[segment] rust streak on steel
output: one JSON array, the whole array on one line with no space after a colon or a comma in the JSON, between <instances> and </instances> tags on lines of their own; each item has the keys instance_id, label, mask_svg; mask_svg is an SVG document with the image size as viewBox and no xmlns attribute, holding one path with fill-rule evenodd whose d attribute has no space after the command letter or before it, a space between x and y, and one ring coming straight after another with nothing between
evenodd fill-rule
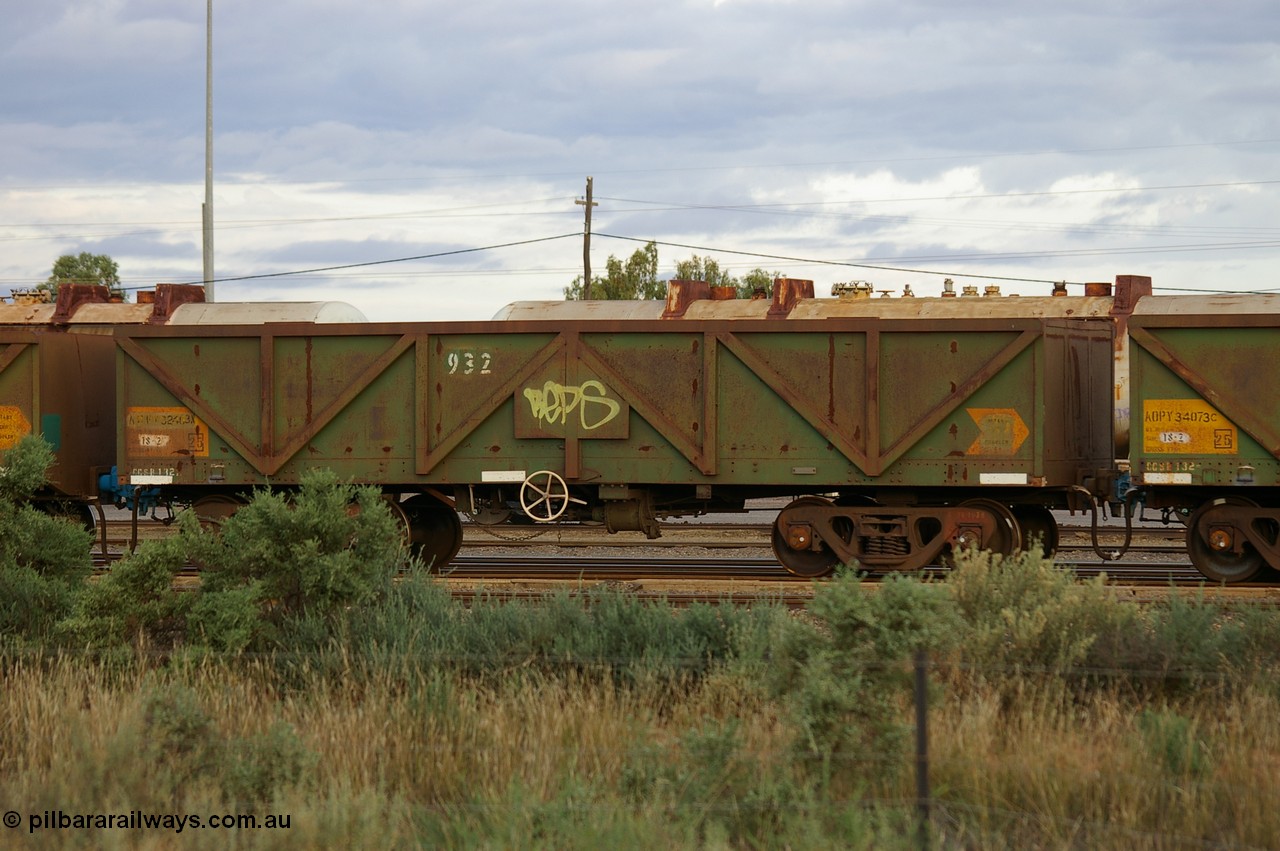
<instances>
[{"instance_id":1,"label":"rust streak on steel","mask_svg":"<svg viewBox=\"0 0 1280 851\"><path fill-rule=\"evenodd\" d=\"M278 469L278 465L272 468L272 460L274 456L274 418L275 348L274 337L270 332L264 331L259 339L260 376L259 399L260 427L260 443L262 455L266 462L263 471L265 475L271 475Z\"/></svg>"},{"instance_id":2,"label":"rust streak on steel","mask_svg":"<svg viewBox=\"0 0 1280 851\"><path fill-rule=\"evenodd\" d=\"M619 371L599 357L594 351L584 348L581 353L583 362L604 377L610 385L626 400L629 405L663 434L682 455L706 475L714 474L715 466L705 450L706 430L703 430L702 443L689 439L684 428L675 422L656 404L651 403L643 392L630 381Z\"/></svg>"},{"instance_id":3,"label":"rust streak on steel","mask_svg":"<svg viewBox=\"0 0 1280 851\"><path fill-rule=\"evenodd\" d=\"M903 455L926 434L962 405L967 399L984 386L1009 365L1015 357L1041 338L1042 332L1037 328L1025 327L1024 323L1018 323L1024 326L1017 338L984 364L979 370L958 386L952 395L924 415L896 441L879 456L875 475L879 475L887 467ZM1034 321L1035 326L1041 325L1040 321Z\"/></svg>"},{"instance_id":4,"label":"rust streak on steel","mask_svg":"<svg viewBox=\"0 0 1280 851\"><path fill-rule=\"evenodd\" d=\"M278 470L355 399L376 378L384 372L414 344L415 338L413 334L403 334L358 374L352 377L343 390L328 404L319 411L306 427L296 432L282 448L269 458L267 475L272 475Z\"/></svg>"},{"instance_id":5,"label":"rust streak on steel","mask_svg":"<svg viewBox=\"0 0 1280 851\"><path fill-rule=\"evenodd\" d=\"M510 377L471 410L458 418L452 429L437 436L429 430L426 439L419 439L418 466L416 472L420 475L427 474L455 448L471 434L475 426L488 417L510 398L534 375L545 365L558 355L562 355L565 345L564 333L561 332L532 356L524 366L510 373ZM444 411L434 411L436 422L444 415Z\"/></svg>"},{"instance_id":6,"label":"rust streak on steel","mask_svg":"<svg viewBox=\"0 0 1280 851\"><path fill-rule=\"evenodd\" d=\"M882 417L881 398L881 335L879 329L873 326L866 330L864 338L865 353L864 358L865 403L864 414L863 442L864 459L859 466L868 476L877 476L885 465L880 461L881 449L881 421Z\"/></svg>"},{"instance_id":7,"label":"rust streak on steel","mask_svg":"<svg viewBox=\"0 0 1280 851\"><path fill-rule=\"evenodd\" d=\"M867 454L845 435L840 433L838 426L812 407L806 398L747 344L740 339L741 335L728 330L716 334L716 339L736 357L749 367L756 376L778 395L850 461L865 471L871 466Z\"/></svg>"},{"instance_id":8,"label":"rust streak on steel","mask_svg":"<svg viewBox=\"0 0 1280 851\"><path fill-rule=\"evenodd\" d=\"M702 384L703 418L702 444L703 448L703 463L700 468L703 473L710 476L717 475L719 433L717 368L719 349L717 338L712 334L704 332L702 336L703 378Z\"/></svg>"},{"instance_id":9,"label":"rust streak on steel","mask_svg":"<svg viewBox=\"0 0 1280 851\"><path fill-rule=\"evenodd\" d=\"M835 382L836 366L836 341L835 334L828 332L827 368L827 419L834 423L836 416Z\"/></svg>"}]
</instances>

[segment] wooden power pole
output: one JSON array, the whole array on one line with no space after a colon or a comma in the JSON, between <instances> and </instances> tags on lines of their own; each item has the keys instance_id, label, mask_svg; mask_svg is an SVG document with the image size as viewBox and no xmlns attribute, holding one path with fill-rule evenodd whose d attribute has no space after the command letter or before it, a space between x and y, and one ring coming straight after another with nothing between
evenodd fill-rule
<instances>
[{"instance_id":1,"label":"wooden power pole","mask_svg":"<svg viewBox=\"0 0 1280 851\"><path fill-rule=\"evenodd\" d=\"M574 203L585 207L583 260L584 270L582 300L590 300L591 273L590 254L590 245L592 208L598 204L593 201L593 178L589 175L586 180L586 190L585 199L577 199Z\"/></svg>"}]
</instances>

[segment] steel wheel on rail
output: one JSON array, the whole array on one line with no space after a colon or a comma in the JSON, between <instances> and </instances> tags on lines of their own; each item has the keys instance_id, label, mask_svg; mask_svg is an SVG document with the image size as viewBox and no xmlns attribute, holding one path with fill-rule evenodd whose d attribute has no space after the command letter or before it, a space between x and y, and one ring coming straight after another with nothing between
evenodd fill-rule
<instances>
[{"instance_id":1,"label":"steel wheel on rail","mask_svg":"<svg viewBox=\"0 0 1280 851\"><path fill-rule=\"evenodd\" d=\"M1203 504L1192 514L1187 523L1187 550L1193 565L1205 576L1217 582L1226 583L1244 582L1255 578L1267 566L1262 556L1247 540L1240 540L1240 552L1235 552L1235 537L1244 534L1229 523L1216 521L1214 516L1218 509L1228 506L1241 506L1256 507L1256 503L1241 497L1225 497L1211 500Z\"/></svg>"},{"instance_id":2,"label":"steel wheel on rail","mask_svg":"<svg viewBox=\"0 0 1280 851\"><path fill-rule=\"evenodd\" d=\"M1053 558L1059 545L1059 532L1057 523L1051 511L1043 506L1027 505L1013 506L1012 512L1021 532L1020 546L1023 551L1036 551L1036 541L1039 545L1038 551L1047 559Z\"/></svg>"},{"instance_id":3,"label":"steel wheel on rail","mask_svg":"<svg viewBox=\"0 0 1280 851\"><path fill-rule=\"evenodd\" d=\"M220 532L223 524L248 503L246 499L237 495L225 494L211 494L198 498L191 507L203 529L212 532Z\"/></svg>"},{"instance_id":4,"label":"steel wheel on rail","mask_svg":"<svg viewBox=\"0 0 1280 851\"><path fill-rule=\"evenodd\" d=\"M1022 544L1022 534L1019 524L1010 508L1002 503L986 498L975 498L960 503L961 507L981 509L993 517L995 524L995 532L985 540L980 542L980 548L1002 556L1012 555Z\"/></svg>"},{"instance_id":5,"label":"steel wheel on rail","mask_svg":"<svg viewBox=\"0 0 1280 851\"><path fill-rule=\"evenodd\" d=\"M824 546L817 550L809 549L811 542L808 536L812 533L792 528L785 529L784 516L792 509L804 506L831 506L830 501L810 496L798 498L783 509L773 525L771 537L772 548L776 558L788 572L800 577L815 578L830 574L840 562L837 556Z\"/></svg>"},{"instance_id":6,"label":"steel wheel on rail","mask_svg":"<svg viewBox=\"0 0 1280 851\"><path fill-rule=\"evenodd\" d=\"M69 500L52 500L50 501L37 501L32 504L46 515L64 520L92 533L96 531L96 521L90 506L86 503Z\"/></svg>"},{"instance_id":7,"label":"steel wheel on rail","mask_svg":"<svg viewBox=\"0 0 1280 851\"><path fill-rule=\"evenodd\" d=\"M463 530L459 515L453 507L428 494L419 494L398 505L407 518L408 534L411 551L430 567L438 570L450 563L460 550L463 539Z\"/></svg>"}]
</instances>

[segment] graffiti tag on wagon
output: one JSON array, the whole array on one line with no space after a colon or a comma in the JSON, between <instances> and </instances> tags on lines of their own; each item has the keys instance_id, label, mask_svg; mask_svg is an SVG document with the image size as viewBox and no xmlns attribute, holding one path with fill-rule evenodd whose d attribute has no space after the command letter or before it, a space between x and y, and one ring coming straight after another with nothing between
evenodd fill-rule
<instances>
[{"instance_id":1,"label":"graffiti tag on wagon","mask_svg":"<svg viewBox=\"0 0 1280 851\"><path fill-rule=\"evenodd\" d=\"M617 417L621 409L619 402L608 397L608 392L600 381L590 380L576 386L568 386L552 381L545 382L542 388L525 388L523 394L530 406L531 413L535 419L549 425L565 424L572 413L577 411L580 426L585 431L592 431L606 425Z\"/></svg>"},{"instance_id":2,"label":"graffiti tag on wagon","mask_svg":"<svg viewBox=\"0 0 1280 851\"><path fill-rule=\"evenodd\" d=\"M592 379L576 385L567 385L551 380L544 381L543 385L524 387L517 402L517 437L563 436L570 423L583 437L600 438L625 438L627 434L627 406L620 400L611 397L608 389L602 382Z\"/></svg>"}]
</instances>

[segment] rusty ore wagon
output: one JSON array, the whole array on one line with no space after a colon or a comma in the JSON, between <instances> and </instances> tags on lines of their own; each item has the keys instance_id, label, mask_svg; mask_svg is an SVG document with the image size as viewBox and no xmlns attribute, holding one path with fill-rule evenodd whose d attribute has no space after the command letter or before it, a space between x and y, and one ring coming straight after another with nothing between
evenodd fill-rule
<instances>
[{"instance_id":1,"label":"rusty ore wagon","mask_svg":"<svg viewBox=\"0 0 1280 851\"><path fill-rule=\"evenodd\" d=\"M1116 296L813 299L811 281L779 280L771 301L718 300L702 282L673 282L666 305L517 304L489 322L123 326L116 329L117 486L148 488L214 518L232 513L256 486L291 487L313 466L329 467L345 478L380 486L423 555L443 565L462 542L458 511L481 523L500 523L519 513L543 523L572 518L657 536L659 517L741 508L746 498L791 497L773 527L773 548L785 568L812 577L855 559L868 570L916 570L962 545L1010 552L1037 537L1050 549L1057 538L1051 509L1080 507L1111 496L1115 467L1116 356L1123 347L1122 317L1150 280L1118 278Z\"/></svg>"},{"instance_id":2,"label":"rusty ore wagon","mask_svg":"<svg viewBox=\"0 0 1280 851\"><path fill-rule=\"evenodd\" d=\"M1246 581L1280 567L1280 397L1280 295L1217 295L1213 296L1166 296L1143 299L1130 319L1133 435L1130 463L1134 486L1148 506L1171 510L1187 524L1187 548L1193 564L1210 579L1228 582Z\"/></svg>"}]
</instances>

